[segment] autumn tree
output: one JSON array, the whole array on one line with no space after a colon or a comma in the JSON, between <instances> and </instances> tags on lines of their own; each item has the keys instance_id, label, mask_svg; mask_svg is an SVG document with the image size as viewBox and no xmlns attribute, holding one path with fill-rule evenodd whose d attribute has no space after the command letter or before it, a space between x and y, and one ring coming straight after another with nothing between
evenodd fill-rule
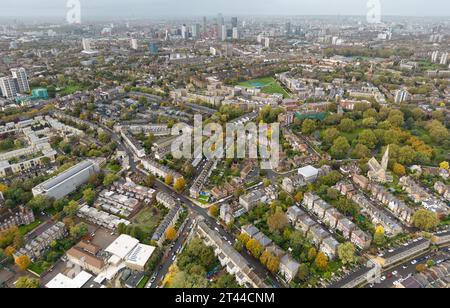
<instances>
[{"instance_id":1,"label":"autumn tree","mask_svg":"<svg viewBox=\"0 0 450 308\"><path fill-rule=\"evenodd\" d=\"M396 163L395 163L393 167L393 171L397 176L401 176L400 177L405 175L406 173L406 169L402 164Z\"/></svg>"},{"instance_id":2,"label":"autumn tree","mask_svg":"<svg viewBox=\"0 0 450 308\"><path fill-rule=\"evenodd\" d=\"M178 192L180 193L181 192L185 189L186 183L185 179L183 178L179 178L175 181L174 185L174 189Z\"/></svg>"},{"instance_id":3,"label":"autumn tree","mask_svg":"<svg viewBox=\"0 0 450 308\"><path fill-rule=\"evenodd\" d=\"M267 225L268 225L271 232L284 230L283 229L288 225L288 219L286 215L284 213L280 212L277 212L272 215L268 217L267 221Z\"/></svg>"},{"instance_id":4,"label":"autumn tree","mask_svg":"<svg viewBox=\"0 0 450 308\"><path fill-rule=\"evenodd\" d=\"M424 231L430 231L435 229L439 224L439 220L437 214L431 211L424 209L420 209L414 214L413 219L414 226Z\"/></svg>"},{"instance_id":5,"label":"autumn tree","mask_svg":"<svg viewBox=\"0 0 450 308\"><path fill-rule=\"evenodd\" d=\"M319 252L315 260L315 264L317 268L323 271L326 271L328 267L328 257L323 252Z\"/></svg>"},{"instance_id":6,"label":"autumn tree","mask_svg":"<svg viewBox=\"0 0 450 308\"><path fill-rule=\"evenodd\" d=\"M375 231L374 237L374 241L376 245L381 246L384 244L386 238L385 237L385 231L383 227L382 226L378 226Z\"/></svg>"},{"instance_id":7,"label":"autumn tree","mask_svg":"<svg viewBox=\"0 0 450 308\"><path fill-rule=\"evenodd\" d=\"M174 178L172 174L168 174L165 178L165 184L168 185L172 185L172 184L174 180Z\"/></svg>"},{"instance_id":8,"label":"autumn tree","mask_svg":"<svg viewBox=\"0 0 450 308\"><path fill-rule=\"evenodd\" d=\"M241 233L237 238L239 242L241 242L245 247L250 240L250 237L246 234L245 233Z\"/></svg>"},{"instance_id":9,"label":"autumn tree","mask_svg":"<svg viewBox=\"0 0 450 308\"><path fill-rule=\"evenodd\" d=\"M294 198L297 203L300 203L303 199L304 197L302 192L298 192L295 196Z\"/></svg>"},{"instance_id":10,"label":"autumn tree","mask_svg":"<svg viewBox=\"0 0 450 308\"><path fill-rule=\"evenodd\" d=\"M262 254L264 249L262 245L255 239L251 239L247 242L246 247L247 249L254 257L259 259L260 258Z\"/></svg>"},{"instance_id":11,"label":"autumn tree","mask_svg":"<svg viewBox=\"0 0 450 308\"><path fill-rule=\"evenodd\" d=\"M309 261L313 261L316 258L317 254L317 250L313 247L311 247L308 251L308 259Z\"/></svg>"},{"instance_id":12,"label":"autumn tree","mask_svg":"<svg viewBox=\"0 0 450 308\"><path fill-rule=\"evenodd\" d=\"M166 235L166 239L170 241L171 241L175 240L177 233L176 229L172 226L168 228L165 235Z\"/></svg>"},{"instance_id":13,"label":"autumn tree","mask_svg":"<svg viewBox=\"0 0 450 308\"><path fill-rule=\"evenodd\" d=\"M279 269L280 261L280 259L268 251L267 250L261 255L260 260L260 262L264 265L265 265L268 270L273 273L277 273Z\"/></svg>"},{"instance_id":14,"label":"autumn tree","mask_svg":"<svg viewBox=\"0 0 450 308\"><path fill-rule=\"evenodd\" d=\"M440 168L445 170L449 170L449 162L445 161L440 163Z\"/></svg>"},{"instance_id":15,"label":"autumn tree","mask_svg":"<svg viewBox=\"0 0 450 308\"><path fill-rule=\"evenodd\" d=\"M20 255L22 256L17 257L15 261L16 265L18 266L21 271L23 271L27 270L31 263L31 262L28 256L24 255Z\"/></svg>"},{"instance_id":16,"label":"autumn tree","mask_svg":"<svg viewBox=\"0 0 450 308\"><path fill-rule=\"evenodd\" d=\"M215 218L217 218L219 215L219 211L218 206L214 204L215 205L212 205L209 209L209 215Z\"/></svg>"}]
</instances>

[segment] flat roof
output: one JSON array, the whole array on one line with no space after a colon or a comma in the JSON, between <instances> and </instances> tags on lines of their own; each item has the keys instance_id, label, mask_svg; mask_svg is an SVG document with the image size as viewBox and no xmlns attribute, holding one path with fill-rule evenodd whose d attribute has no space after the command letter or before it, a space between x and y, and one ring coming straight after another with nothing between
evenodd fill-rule
<instances>
[{"instance_id":1,"label":"flat roof","mask_svg":"<svg viewBox=\"0 0 450 308\"><path fill-rule=\"evenodd\" d=\"M126 262L129 264L133 264L142 267L146 266L145 265L152 255L156 248L152 246L142 244L138 244L129 254L127 257Z\"/></svg>"},{"instance_id":2,"label":"flat roof","mask_svg":"<svg viewBox=\"0 0 450 308\"><path fill-rule=\"evenodd\" d=\"M54 278L49 282L47 283L46 288L55 289L73 289L82 288L93 276L90 274L84 271L83 271L73 278L70 278L60 273Z\"/></svg>"},{"instance_id":3,"label":"flat roof","mask_svg":"<svg viewBox=\"0 0 450 308\"><path fill-rule=\"evenodd\" d=\"M139 244L139 240L136 239L128 235L122 234L109 246L104 250L112 254L121 258L121 259L125 259L130 252Z\"/></svg>"}]
</instances>

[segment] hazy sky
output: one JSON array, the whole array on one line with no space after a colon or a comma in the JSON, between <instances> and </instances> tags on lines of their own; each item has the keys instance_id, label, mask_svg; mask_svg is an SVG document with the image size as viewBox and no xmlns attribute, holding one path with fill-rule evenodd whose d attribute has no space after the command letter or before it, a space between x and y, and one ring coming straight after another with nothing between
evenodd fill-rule
<instances>
[{"instance_id":1,"label":"hazy sky","mask_svg":"<svg viewBox=\"0 0 450 308\"><path fill-rule=\"evenodd\" d=\"M172 15L192 16L215 15L219 12L228 15L232 14L239 15L349 15L367 15L367 0L81 0L82 16L91 17L97 16L120 17L167 16ZM0 0L0 16L7 17L19 17L23 16L38 17L54 16L64 18L67 10L66 6L67 0ZM383 14L401 16L450 16L450 0L380 0Z\"/></svg>"}]
</instances>

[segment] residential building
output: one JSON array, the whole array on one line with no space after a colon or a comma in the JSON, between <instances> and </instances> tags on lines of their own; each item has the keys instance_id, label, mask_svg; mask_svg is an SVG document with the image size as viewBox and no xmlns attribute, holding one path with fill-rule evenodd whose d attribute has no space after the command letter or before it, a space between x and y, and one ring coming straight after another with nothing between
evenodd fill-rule
<instances>
[{"instance_id":1,"label":"residential building","mask_svg":"<svg viewBox=\"0 0 450 308\"><path fill-rule=\"evenodd\" d=\"M176 224L178 220L183 209L180 205L175 205L174 207L170 209L169 213L165 216L163 220L158 227L152 237L152 240L158 243L159 247L160 245L161 247L166 239L166 233L168 229Z\"/></svg>"},{"instance_id":2,"label":"residential building","mask_svg":"<svg viewBox=\"0 0 450 308\"><path fill-rule=\"evenodd\" d=\"M33 212L30 208L21 205L12 209L7 209L0 211L0 231L4 231L13 227L18 227L24 225L28 225L34 222L35 218Z\"/></svg>"},{"instance_id":3,"label":"residential building","mask_svg":"<svg viewBox=\"0 0 450 308\"><path fill-rule=\"evenodd\" d=\"M247 211L251 211L259 202L265 203L267 200L266 192L264 190L260 189L261 190L255 190L247 194L240 197L239 201L240 205L244 207Z\"/></svg>"},{"instance_id":4,"label":"residential building","mask_svg":"<svg viewBox=\"0 0 450 308\"><path fill-rule=\"evenodd\" d=\"M30 89L28 81L28 77L25 69L23 68L13 68L15 69L11 69L12 77L15 79L18 86L17 91L19 93L23 93L23 94L31 92L30 91Z\"/></svg>"},{"instance_id":5,"label":"residential building","mask_svg":"<svg viewBox=\"0 0 450 308\"><path fill-rule=\"evenodd\" d=\"M234 248L221 238L220 234L208 227L205 222L201 221L197 227L197 233L205 242L208 246L212 246L216 255L219 259L221 265L225 267L228 273L235 276L236 280L240 285L255 288L268 288L265 282L252 270L251 266Z\"/></svg>"},{"instance_id":6,"label":"residential building","mask_svg":"<svg viewBox=\"0 0 450 308\"><path fill-rule=\"evenodd\" d=\"M405 246L403 246L378 258L377 260L383 268L389 267L401 261L413 256L417 255L426 250L430 247L431 241L427 239L421 238L414 241Z\"/></svg>"},{"instance_id":7,"label":"residential building","mask_svg":"<svg viewBox=\"0 0 450 308\"><path fill-rule=\"evenodd\" d=\"M13 98L17 96L17 91L15 82L13 78L11 77L4 77L0 78L0 89L3 97L5 97L9 99Z\"/></svg>"},{"instance_id":8,"label":"residential building","mask_svg":"<svg viewBox=\"0 0 450 308\"><path fill-rule=\"evenodd\" d=\"M83 269L91 273L98 275L104 270L105 266L105 261L97 255L101 249L93 244L82 241L68 251L67 251L66 255L69 261L79 266Z\"/></svg>"},{"instance_id":9,"label":"residential building","mask_svg":"<svg viewBox=\"0 0 450 308\"><path fill-rule=\"evenodd\" d=\"M67 235L67 231L65 226L63 222L58 222L54 224L51 224L41 233L35 238L30 240L19 250L14 253L14 258L16 258L23 255L27 256L31 260L35 260L39 259L50 246L53 242L59 240L63 238Z\"/></svg>"},{"instance_id":10,"label":"residential building","mask_svg":"<svg viewBox=\"0 0 450 308\"><path fill-rule=\"evenodd\" d=\"M293 259L289 254L285 254L281 259L280 261L279 270L280 275L281 275L287 283L291 282L296 276L297 275L300 264Z\"/></svg>"}]
</instances>

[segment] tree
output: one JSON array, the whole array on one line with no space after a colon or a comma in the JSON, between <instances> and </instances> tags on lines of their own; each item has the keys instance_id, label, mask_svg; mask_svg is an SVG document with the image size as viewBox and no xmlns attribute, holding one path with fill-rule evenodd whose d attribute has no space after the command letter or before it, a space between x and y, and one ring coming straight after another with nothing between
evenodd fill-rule
<instances>
[{"instance_id":1,"label":"tree","mask_svg":"<svg viewBox=\"0 0 450 308\"><path fill-rule=\"evenodd\" d=\"M104 186L109 186L111 185L119 179L119 177L115 174L111 173L107 173L105 177L103 183Z\"/></svg>"},{"instance_id":2,"label":"tree","mask_svg":"<svg viewBox=\"0 0 450 308\"><path fill-rule=\"evenodd\" d=\"M348 242L343 244L338 247L338 255L343 264L351 264L355 263L355 255L356 249L354 245L350 242Z\"/></svg>"},{"instance_id":3,"label":"tree","mask_svg":"<svg viewBox=\"0 0 450 308\"><path fill-rule=\"evenodd\" d=\"M445 170L449 170L449 162L445 161L440 163L440 168Z\"/></svg>"},{"instance_id":4,"label":"tree","mask_svg":"<svg viewBox=\"0 0 450 308\"><path fill-rule=\"evenodd\" d=\"M255 239L251 239L247 242L246 247L247 249L254 257L259 259L261 256L264 250L263 246Z\"/></svg>"},{"instance_id":5,"label":"tree","mask_svg":"<svg viewBox=\"0 0 450 308\"><path fill-rule=\"evenodd\" d=\"M83 199L88 205L92 206L94 204L96 197L96 193L90 188L89 188L83 191Z\"/></svg>"},{"instance_id":6,"label":"tree","mask_svg":"<svg viewBox=\"0 0 450 308\"><path fill-rule=\"evenodd\" d=\"M80 223L76 225L75 225L70 228L69 232L72 238L77 239L79 239L87 235L89 232L87 225L84 223Z\"/></svg>"},{"instance_id":7,"label":"tree","mask_svg":"<svg viewBox=\"0 0 450 308\"><path fill-rule=\"evenodd\" d=\"M310 135L311 134L317 129L317 125L316 121L309 119L307 119L303 122L302 127L302 133L306 135Z\"/></svg>"},{"instance_id":8,"label":"tree","mask_svg":"<svg viewBox=\"0 0 450 308\"><path fill-rule=\"evenodd\" d=\"M419 274L420 273L424 272L427 268L428 267L424 264L419 264L416 266L416 270Z\"/></svg>"},{"instance_id":9,"label":"tree","mask_svg":"<svg viewBox=\"0 0 450 308\"><path fill-rule=\"evenodd\" d=\"M179 178L175 181L174 185L174 189L178 192L180 193L181 192L185 189L186 183L185 179L183 178Z\"/></svg>"},{"instance_id":10,"label":"tree","mask_svg":"<svg viewBox=\"0 0 450 308\"><path fill-rule=\"evenodd\" d=\"M6 255L6 256L11 257L13 256L16 251L16 250L13 246L9 246L7 247L6 247L5 251L4 251Z\"/></svg>"},{"instance_id":11,"label":"tree","mask_svg":"<svg viewBox=\"0 0 450 308\"><path fill-rule=\"evenodd\" d=\"M371 153L369 148L366 145L358 143L353 150L351 155L352 155L353 158L360 159L366 158L370 157Z\"/></svg>"},{"instance_id":12,"label":"tree","mask_svg":"<svg viewBox=\"0 0 450 308\"><path fill-rule=\"evenodd\" d=\"M176 240L175 239L177 235L177 232L175 228L172 226L168 228L165 235L166 235L166 239L170 241Z\"/></svg>"},{"instance_id":13,"label":"tree","mask_svg":"<svg viewBox=\"0 0 450 308\"><path fill-rule=\"evenodd\" d=\"M219 210L217 205L212 205L209 209L209 215L215 218L217 218L219 215Z\"/></svg>"},{"instance_id":14,"label":"tree","mask_svg":"<svg viewBox=\"0 0 450 308\"><path fill-rule=\"evenodd\" d=\"M277 212L272 215L268 217L267 221L267 225L268 225L271 232L284 230L283 229L288 225L288 219L286 215L284 213L280 212Z\"/></svg>"},{"instance_id":15,"label":"tree","mask_svg":"<svg viewBox=\"0 0 450 308\"><path fill-rule=\"evenodd\" d=\"M395 109L390 111L387 121L393 126L395 127L399 127L403 126L404 122L404 113L399 110L398 110Z\"/></svg>"},{"instance_id":16,"label":"tree","mask_svg":"<svg viewBox=\"0 0 450 308\"><path fill-rule=\"evenodd\" d=\"M308 259L309 261L313 261L316 258L317 254L317 250L313 247L311 247L308 251Z\"/></svg>"},{"instance_id":17,"label":"tree","mask_svg":"<svg viewBox=\"0 0 450 308\"><path fill-rule=\"evenodd\" d=\"M29 289L35 288L39 288L39 279L32 278L26 277L20 277L15 284L16 288L20 289L31 288Z\"/></svg>"},{"instance_id":18,"label":"tree","mask_svg":"<svg viewBox=\"0 0 450 308\"><path fill-rule=\"evenodd\" d=\"M358 142L366 146L370 149L374 149L377 144L377 138L373 132L372 130L365 130L361 132L358 137Z\"/></svg>"},{"instance_id":19,"label":"tree","mask_svg":"<svg viewBox=\"0 0 450 308\"><path fill-rule=\"evenodd\" d=\"M241 243L245 246L246 246L250 239L250 238L247 234L243 233L241 233L237 238L240 243Z\"/></svg>"},{"instance_id":20,"label":"tree","mask_svg":"<svg viewBox=\"0 0 450 308\"><path fill-rule=\"evenodd\" d=\"M0 183L0 193L4 193L8 190L8 186L2 183Z\"/></svg>"},{"instance_id":21,"label":"tree","mask_svg":"<svg viewBox=\"0 0 450 308\"><path fill-rule=\"evenodd\" d=\"M381 246L384 244L385 240L385 231L383 227L382 226L378 226L375 231L374 237L374 241L376 245Z\"/></svg>"},{"instance_id":22,"label":"tree","mask_svg":"<svg viewBox=\"0 0 450 308\"><path fill-rule=\"evenodd\" d=\"M40 212L44 211L48 209L52 206L52 201L48 197L41 195L39 195L30 200L27 205L36 212Z\"/></svg>"},{"instance_id":23,"label":"tree","mask_svg":"<svg viewBox=\"0 0 450 308\"><path fill-rule=\"evenodd\" d=\"M156 181L156 177L153 175L148 175L144 180L144 182L145 186L149 187L153 187L154 186Z\"/></svg>"},{"instance_id":24,"label":"tree","mask_svg":"<svg viewBox=\"0 0 450 308\"><path fill-rule=\"evenodd\" d=\"M342 119L339 125L339 130L343 132L352 132L356 127L355 123L352 119L344 118L346 119Z\"/></svg>"},{"instance_id":25,"label":"tree","mask_svg":"<svg viewBox=\"0 0 450 308\"><path fill-rule=\"evenodd\" d=\"M303 199L304 197L302 192L298 192L295 196L294 198L297 203L300 203Z\"/></svg>"},{"instance_id":26,"label":"tree","mask_svg":"<svg viewBox=\"0 0 450 308\"><path fill-rule=\"evenodd\" d=\"M280 259L268 251L267 250L261 255L260 259L261 263L266 266L266 267L269 271L273 273L277 273L279 269L280 261Z\"/></svg>"},{"instance_id":27,"label":"tree","mask_svg":"<svg viewBox=\"0 0 450 308\"><path fill-rule=\"evenodd\" d=\"M402 165L398 163L395 163L393 167L393 171L397 176L401 176L400 177L405 175L406 173L406 168Z\"/></svg>"},{"instance_id":28,"label":"tree","mask_svg":"<svg viewBox=\"0 0 450 308\"><path fill-rule=\"evenodd\" d=\"M315 264L317 268L323 271L326 271L328 267L328 258L323 252L319 252L315 260Z\"/></svg>"},{"instance_id":29,"label":"tree","mask_svg":"<svg viewBox=\"0 0 450 308\"><path fill-rule=\"evenodd\" d=\"M174 180L174 178L172 174L168 174L165 178L165 184L168 185L172 185L172 184Z\"/></svg>"},{"instance_id":30,"label":"tree","mask_svg":"<svg viewBox=\"0 0 450 308\"><path fill-rule=\"evenodd\" d=\"M339 137L334 141L333 145L330 150L331 154L334 158L341 159L345 158L350 148L350 144L348 142L347 138L343 137Z\"/></svg>"},{"instance_id":31,"label":"tree","mask_svg":"<svg viewBox=\"0 0 450 308\"><path fill-rule=\"evenodd\" d=\"M330 144L330 145L333 144L334 140L339 137L339 132L336 128L332 127L333 128L329 128L324 131L322 137L325 143Z\"/></svg>"},{"instance_id":32,"label":"tree","mask_svg":"<svg viewBox=\"0 0 450 308\"><path fill-rule=\"evenodd\" d=\"M70 201L68 205L64 207L63 211L64 211L65 214L69 216L75 216L77 212L79 207L77 202L73 200L71 201Z\"/></svg>"},{"instance_id":33,"label":"tree","mask_svg":"<svg viewBox=\"0 0 450 308\"><path fill-rule=\"evenodd\" d=\"M303 282L307 280L310 274L309 268L307 264L301 264L299 267L297 275L298 279Z\"/></svg>"},{"instance_id":34,"label":"tree","mask_svg":"<svg viewBox=\"0 0 450 308\"><path fill-rule=\"evenodd\" d=\"M437 214L428 210L424 209L420 209L414 214L413 218L414 226L424 231L430 231L435 229L439 224L439 220Z\"/></svg>"},{"instance_id":35,"label":"tree","mask_svg":"<svg viewBox=\"0 0 450 308\"><path fill-rule=\"evenodd\" d=\"M24 255L20 255L22 256L17 257L15 261L16 265L18 266L21 271L23 271L27 270L31 263L31 262L28 256Z\"/></svg>"}]
</instances>

